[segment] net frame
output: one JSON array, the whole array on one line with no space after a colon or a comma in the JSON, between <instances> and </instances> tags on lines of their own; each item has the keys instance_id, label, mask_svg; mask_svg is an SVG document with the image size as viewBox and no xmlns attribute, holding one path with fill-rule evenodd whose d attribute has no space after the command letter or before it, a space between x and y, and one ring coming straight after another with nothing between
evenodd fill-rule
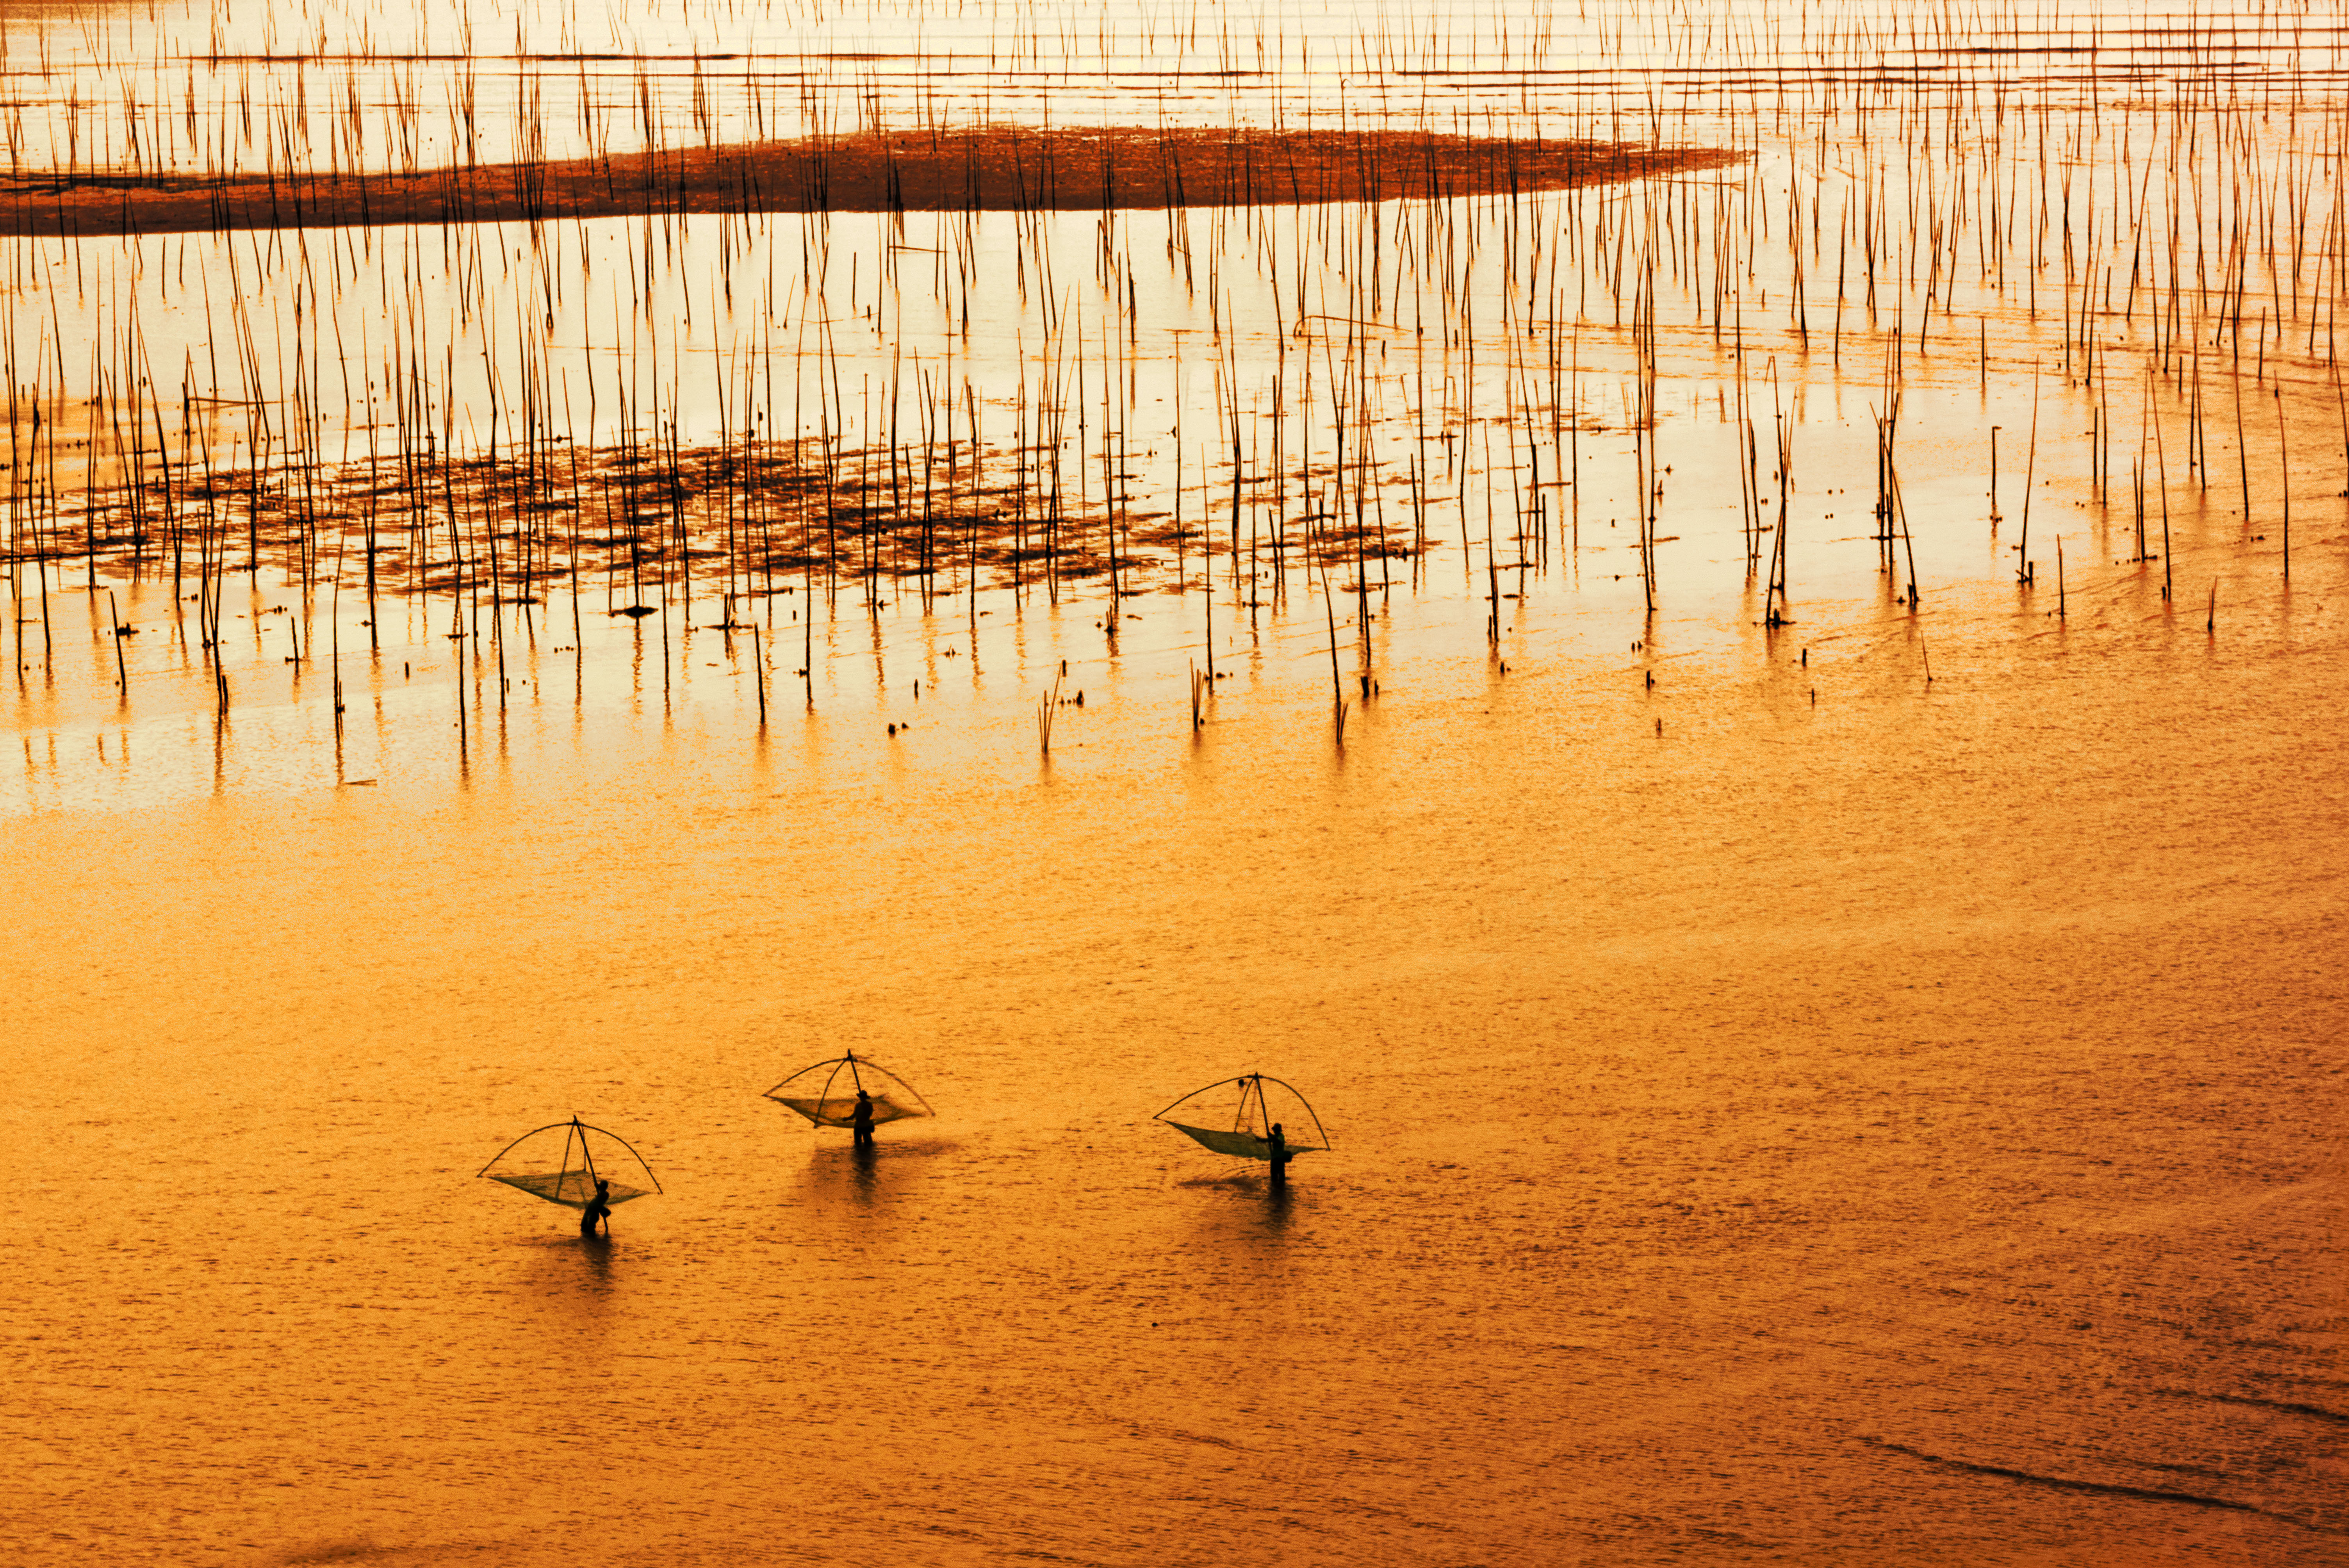
<instances>
[{"instance_id":1,"label":"net frame","mask_svg":"<svg viewBox=\"0 0 2349 1568\"><path fill-rule=\"evenodd\" d=\"M1284 1132L1284 1156L1291 1158L1306 1152L1327 1151L1331 1144L1315 1109L1294 1086L1269 1075L1253 1073L1216 1081L1184 1096L1153 1117L1214 1151L1232 1157L1270 1161L1272 1156L1268 1133L1276 1121L1265 1095L1265 1085L1273 1085L1291 1098L1312 1123L1317 1142L1305 1142L1288 1132L1293 1119L1285 1112L1278 1119ZM1229 1129L1197 1125L1174 1119L1173 1114L1192 1102L1234 1085L1240 1086Z\"/></svg>"},{"instance_id":2,"label":"net frame","mask_svg":"<svg viewBox=\"0 0 2349 1568\"><path fill-rule=\"evenodd\" d=\"M609 1181L605 1201L608 1207L664 1191L647 1163L627 1140L613 1131L582 1122L575 1115L567 1121L546 1124L513 1140L477 1172L477 1178L490 1179L552 1202L583 1211L595 1197L598 1180ZM494 1173L499 1163L526 1142L558 1128L565 1130L563 1159L554 1171L520 1171ZM598 1173L594 1150L586 1136L592 1133L609 1139L628 1155L651 1184L648 1189L624 1183ZM574 1150L580 1163L572 1164Z\"/></svg>"},{"instance_id":3,"label":"net frame","mask_svg":"<svg viewBox=\"0 0 2349 1568\"><path fill-rule=\"evenodd\" d=\"M808 1119L812 1130L853 1128L856 1089L867 1092L874 1106L873 1124L876 1127L887 1121L934 1117L936 1113L913 1087L898 1075L867 1057L857 1057L852 1050L839 1057L823 1059L788 1077L761 1094ZM793 1085L821 1071L824 1074L822 1085L814 1095L784 1093ZM834 1100L832 1091L843 1071L848 1075L850 1092Z\"/></svg>"}]
</instances>

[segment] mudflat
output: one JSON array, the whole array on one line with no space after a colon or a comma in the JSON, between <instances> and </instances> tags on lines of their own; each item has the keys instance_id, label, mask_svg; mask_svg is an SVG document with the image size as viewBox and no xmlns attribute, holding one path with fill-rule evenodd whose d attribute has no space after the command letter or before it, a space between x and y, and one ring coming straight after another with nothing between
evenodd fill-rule
<instances>
[{"instance_id":1,"label":"mudflat","mask_svg":"<svg viewBox=\"0 0 2349 1568\"><path fill-rule=\"evenodd\" d=\"M1740 156L1725 150L1389 130L1112 128L1059 130L987 126L957 130L882 132L398 172L171 174L125 170L50 170L0 181L0 233L58 236L601 218L672 212L1124 210L1466 197L1550 191L1723 166Z\"/></svg>"}]
</instances>

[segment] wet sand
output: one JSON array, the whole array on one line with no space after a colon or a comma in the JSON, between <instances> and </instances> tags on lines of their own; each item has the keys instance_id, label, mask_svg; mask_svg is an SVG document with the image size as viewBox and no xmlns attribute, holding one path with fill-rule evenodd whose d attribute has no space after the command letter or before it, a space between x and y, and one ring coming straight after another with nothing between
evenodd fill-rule
<instances>
[{"instance_id":1,"label":"wet sand","mask_svg":"<svg viewBox=\"0 0 2349 1568\"><path fill-rule=\"evenodd\" d=\"M181 176L111 171L43 173L0 182L0 234L56 237L296 228L562 220L679 213L1129 210L1521 194L1725 166L1739 155L1723 150L1393 131L1113 128L1077 130L981 128L957 131L888 132L398 173Z\"/></svg>"}]
</instances>

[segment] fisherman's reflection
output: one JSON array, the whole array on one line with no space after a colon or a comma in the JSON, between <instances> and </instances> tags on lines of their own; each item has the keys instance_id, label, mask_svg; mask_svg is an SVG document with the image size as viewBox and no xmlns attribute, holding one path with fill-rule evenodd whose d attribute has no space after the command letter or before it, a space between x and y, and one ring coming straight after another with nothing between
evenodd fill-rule
<instances>
[{"instance_id":1,"label":"fisherman's reflection","mask_svg":"<svg viewBox=\"0 0 2349 1568\"><path fill-rule=\"evenodd\" d=\"M1290 1222L1292 1201L1291 1191L1284 1181L1275 1181L1268 1185L1265 1196L1265 1234L1275 1241L1284 1238Z\"/></svg>"},{"instance_id":2,"label":"fisherman's reflection","mask_svg":"<svg viewBox=\"0 0 2349 1568\"><path fill-rule=\"evenodd\" d=\"M877 1146L867 1134L866 1140L852 1145L852 1172L854 1194L860 1203L870 1205L876 1193Z\"/></svg>"}]
</instances>

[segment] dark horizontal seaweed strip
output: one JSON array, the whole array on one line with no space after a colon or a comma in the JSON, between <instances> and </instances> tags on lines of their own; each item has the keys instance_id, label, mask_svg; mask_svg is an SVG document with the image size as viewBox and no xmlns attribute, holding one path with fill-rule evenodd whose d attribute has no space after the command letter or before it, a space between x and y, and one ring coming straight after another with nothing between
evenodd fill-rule
<instances>
[{"instance_id":1,"label":"dark horizontal seaweed strip","mask_svg":"<svg viewBox=\"0 0 2349 1568\"><path fill-rule=\"evenodd\" d=\"M2179 1398L2199 1398L2289 1413L2337 1423L2349 1424L2349 1414L2302 1402L2277 1400L2248 1396L2216 1393L2205 1393L2183 1389L2160 1389L2156 1392Z\"/></svg>"},{"instance_id":2,"label":"dark horizontal seaweed strip","mask_svg":"<svg viewBox=\"0 0 2349 1568\"><path fill-rule=\"evenodd\" d=\"M1940 1456L1882 1439L1861 1437L1857 1440L1942 1467L2064 1491L2185 1503L2208 1508L2251 1513L2322 1533L2343 1533L2334 1530L2242 1501L2183 1491L2062 1478Z\"/></svg>"},{"instance_id":3,"label":"dark horizontal seaweed strip","mask_svg":"<svg viewBox=\"0 0 2349 1568\"><path fill-rule=\"evenodd\" d=\"M1113 128L1070 130L978 127L949 131L884 132L402 173L168 176L107 170L31 170L0 181L0 233L42 236L584 219L682 213L1143 210L1522 194L1721 167L1740 156L1722 150L1400 131Z\"/></svg>"}]
</instances>

